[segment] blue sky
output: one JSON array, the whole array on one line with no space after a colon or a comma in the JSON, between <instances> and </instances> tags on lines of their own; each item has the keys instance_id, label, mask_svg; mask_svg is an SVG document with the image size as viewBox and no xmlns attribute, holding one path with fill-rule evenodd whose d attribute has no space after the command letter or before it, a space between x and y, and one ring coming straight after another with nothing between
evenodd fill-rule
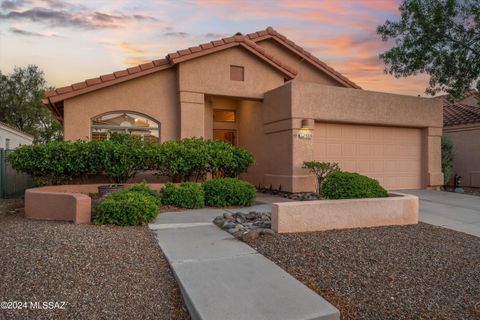
<instances>
[{"instance_id":1,"label":"blue sky","mask_svg":"<svg viewBox=\"0 0 480 320\"><path fill-rule=\"evenodd\" d=\"M402 79L383 74L383 65L377 56L388 47L375 32L376 27L387 19L394 19L398 13L399 0L300 0L258 1L242 0L233 1L215 0L101 1L31 0L9 0L0 2L0 69L6 74L16 66L38 64L44 72L49 85L59 87L163 57L168 53L239 32L246 33L262 30L270 26L282 33L366 89L415 95L423 95L427 81L425 76Z\"/></svg>"}]
</instances>

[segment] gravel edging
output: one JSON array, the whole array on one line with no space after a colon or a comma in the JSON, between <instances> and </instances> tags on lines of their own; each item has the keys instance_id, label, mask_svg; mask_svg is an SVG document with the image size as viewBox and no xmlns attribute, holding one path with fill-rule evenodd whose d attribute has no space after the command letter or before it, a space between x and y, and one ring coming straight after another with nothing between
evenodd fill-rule
<instances>
[{"instance_id":1,"label":"gravel edging","mask_svg":"<svg viewBox=\"0 0 480 320\"><path fill-rule=\"evenodd\" d=\"M17 319L33 318L54 319L189 319L178 287L171 270L152 233L147 227L131 227L76 225L71 223L28 220L23 217L21 208L13 211L10 207L8 212L2 209L0 216L0 279L0 301L42 301L66 302L65 309L41 310L0 310L0 318Z\"/></svg>"},{"instance_id":2,"label":"gravel edging","mask_svg":"<svg viewBox=\"0 0 480 320\"><path fill-rule=\"evenodd\" d=\"M322 296L340 310L342 319L480 319L480 238L451 230L420 223L419 225L341 230L305 233L277 234L272 237L261 237L247 243Z\"/></svg>"}]
</instances>

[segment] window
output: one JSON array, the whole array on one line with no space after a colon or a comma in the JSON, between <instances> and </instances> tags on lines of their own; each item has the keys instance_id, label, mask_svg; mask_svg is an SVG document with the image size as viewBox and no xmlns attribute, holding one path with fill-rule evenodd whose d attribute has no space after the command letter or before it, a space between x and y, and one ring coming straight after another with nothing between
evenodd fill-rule
<instances>
[{"instance_id":1,"label":"window","mask_svg":"<svg viewBox=\"0 0 480 320\"><path fill-rule=\"evenodd\" d=\"M10 149L10 139L6 138L5 141L5 149L8 150Z\"/></svg>"},{"instance_id":2,"label":"window","mask_svg":"<svg viewBox=\"0 0 480 320\"><path fill-rule=\"evenodd\" d=\"M244 81L244 67L231 65L230 68L230 76L231 80L236 81Z\"/></svg>"},{"instance_id":3,"label":"window","mask_svg":"<svg viewBox=\"0 0 480 320\"><path fill-rule=\"evenodd\" d=\"M233 123L236 122L236 112L232 110L224 110L214 109L213 112L213 120L216 122L229 122Z\"/></svg>"},{"instance_id":4,"label":"window","mask_svg":"<svg viewBox=\"0 0 480 320\"><path fill-rule=\"evenodd\" d=\"M106 114L93 118L92 121L91 130L92 140L105 140L110 138L110 134L114 132L125 133L140 137L145 141L158 142L160 141L160 127L159 123L148 117L131 112L115 112L113 113Z\"/></svg>"}]
</instances>

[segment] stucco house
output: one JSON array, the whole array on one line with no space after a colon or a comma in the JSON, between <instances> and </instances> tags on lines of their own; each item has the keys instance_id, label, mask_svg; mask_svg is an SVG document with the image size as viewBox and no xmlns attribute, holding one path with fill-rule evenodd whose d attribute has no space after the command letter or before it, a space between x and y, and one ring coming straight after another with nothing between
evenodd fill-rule
<instances>
[{"instance_id":1,"label":"stucco house","mask_svg":"<svg viewBox=\"0 0 480 320\"><path fill-rule=\"evenodd\" d=\"M236 35L168 54L165 58L77 83L48 92L44 102L64 125L64 136L66 140L107 138L110 131L124 131L161 142L193 136L218 139L246 148L255 155L257 162L243 177L254 184L294 192L314 191L313 179L302 166L304 160L337 161L343 170L358 172L375 178L388 189L437 187L443 183L440 160L440 138L442 131L442 104L439 100L394 94L366 91L281 34L270 27L265 30L245 35Z\"/></svg>"},{"instance_id":2,"label":"stucco house","mask_svg":"<svg viewBox=\"0 0 480 320\"><path fill-rule=\"evenodd\" d=\"M455 154L453 167L454 173L461 176L461 185L467 187L475 187L480 188L480 94L474 90L466 93L463 97L453 102L448 100L446 96L440 97L444 105L444 131L451 139L454 145L454 150ZM449 183L453 185L453 178Z\"/></svg>"},{"instance_id":3,"label":"stucco house","mask_svg":"<svg viewBox=\"0 0 480 320\"><path fill-rule=\"evenodd\" d=\"M22 131L15 127L5 123L0 122L0 149L10 150L18 147L22 145L28 145L33 143L34 137L31 135Z\"/></svg>"}]
</instances>

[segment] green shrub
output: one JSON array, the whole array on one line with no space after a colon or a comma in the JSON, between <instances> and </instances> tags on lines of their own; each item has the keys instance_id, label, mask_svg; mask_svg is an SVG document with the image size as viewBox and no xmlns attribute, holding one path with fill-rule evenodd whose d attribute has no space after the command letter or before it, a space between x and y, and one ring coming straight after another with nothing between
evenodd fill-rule
<instances>
[{"instance_id":1,"label":"green shrub","mask_svg":"<svg viewBox=\"0 0 480 320\"><path fill-rule=\"evenodd\" d=\"M443 134L441 137L441 157L442 171L444 175L444 184L448 184L449 181L453 172L454 150L454 146L452 140L447 135Z\"/></svg>"},{"instance_id":2,"label":"green shrub","mask_svg":"<svg viewBox=\"0 0 480 320\"><path fill-rule=\"evenodd\" d=\"M254 204L256 194L256 190L254 186L247 182L233 178L222 178L218 179L213 179L203 183L203 187L205 194L205 204L208 206L217 207L236 206L234 205L245 206L249 206Z\"/></svg>"},{"instance_id":3,"label":"green shrub","mask_svg":"<svg viewBox=\"0 0 480 320\"><path fill-rule=\"evenodd\" d=\"M128 188L127 191L132 192L136 192L144 194L150 196L156 201L157 205L160 205L160 193L152 189L148 186L146 182L142 182L134 185L133 186Z\"/></svg>"},{"instance_id":4,"label":"green shrub","mask_svg":"<svg viewBox=\"0 0 480 320\"><path fill-rule=\"evenodd\" d=\"M157 170L163 175L169 176L171 180L178 181L187 181L192 178L196 181L203 179L209 169L208 158L208 147L204 139L198 138L189 138L178 141L168 141L157 147Z\"/></svg>"},{"instance_id":5,"label":"green shrub","mask_svg":"<svg viewBox=\"0 0 480 320\"><path fill-rule=\"evenodd\" d=\"M97 158L99 159L102 172L106 174L110 181L117 183L124 183L135 176L138 171L147 169L147 157L151 144L142 141L138 138L123 134L117 134L112 136L112 140L107 140L95 142L90 142L91 146L95 149Z\"/></svg>"},{"instance_id":6,"label":"green shrub","mask_svg":"<svg viewBox=\"0 0 480 320\"><path fill-rule=\"evenodd\" d=\"M337 172L330 174L324 182L322 188L322 194L325 198L332 199L343 199L366 198L388 197L387 191L382 187L380 185L377 180L356 173L344 172Z\"/></svg>"},{"instance_id":7,"label":"green shrub","mask_svg":"<svg viewBox=\"0 0 480 320\"><path fill-rule=\"evenodd\" d=\"M170 141L161 145L144 142L137 138L126 134L111 134L111 140L106 141L72 142L52 142L21 147L9 153L8 159L14 168L19 171L31 175L36 183L42 185L65 183L75 178L85 178L90 175L104 173L112 183L125 183L138 172L144 170L157 170L160 174L169 176L171 180L188 181L192 179L196 181L204 180L208 172L216 177L235 177L246 171L249 166L255 163L254 157L247 151L230 145L220 141L205 140L200 138L191 138L178 141Z\"/></svg>"},{"instance_id":8,"label":"green shrub","mask_svg":"<svg viewBox=\"0 0 480 320\"><path fill-rule=\"evenodd\" d=\"M207 173L211 173L213 176L230 177L235 177L244 172L255 163L255 159L251 153L243 149L233 146L222 141L206 140L199 138L189 138L176 141L168 141L159 146L155 147L154 166L160 174L168 176L171 180L178 181L187 181L191 179L195 181L200 181L205 179Z\"/></svg>"},{"instance_id":9,"label":"green shrub","mask_svg":"<svg viewBox=\"0 0 480 320\"><path fill-rule=\"evenodd\" d=\"M92 154L89 150L89 144L84 142L61 142L55 141L44 144L25 145L18 148L8 154L8 160L17 171L29 174L33 178L35 185L46 185L66 183L74 178L85 176L91 172L95 172L99 169L91 163Z\"/></svg>"},{"instance_id":10,"label":"green shrub","mask_svg":"<svg viewBox=\"0 0 480 320\"><path fill-rule=\"evenodd\" d=\"M204 207L204 192L201 186L195 183L191 182L185 182L179 185L175 185L172 183L167 183L165 187L160 190L162 204L169 205L181 208L187 208L191 209Z\"/></svg>"},{"instance_id":11,"label":"green shrub","mask_svg":"<svg viewBox=\"0 0 480 320\"><path fill-rule=\"evenodd\" d=\"M124 226L128 226L143 225L153 221L157 215L159 207L156 199L150 195L143 192L137 192L126 189L115 192L107 196L96 208L93 218L93 222L96 224L112 224Z\"/></svg>"},{"instance_id":12,"label":"green shrub","mask_svg":"<svg viewBox=\"0 0 480 320\"><path fill-rule=\"evenodd\" d=\"M112 135L112 140L106 141L92 141L86 142L80 141L72 142L56 141L43 144L25 145L9 153L8 160L17 171L31 175L37 185L48 185L65 183L75 178L84 178L90 175L105 173L112 182L119 183L124 183L135 175L138 171L146 168L151 145L143 142L136 138L123 134Z\"/></svg>"}]
</instances>

